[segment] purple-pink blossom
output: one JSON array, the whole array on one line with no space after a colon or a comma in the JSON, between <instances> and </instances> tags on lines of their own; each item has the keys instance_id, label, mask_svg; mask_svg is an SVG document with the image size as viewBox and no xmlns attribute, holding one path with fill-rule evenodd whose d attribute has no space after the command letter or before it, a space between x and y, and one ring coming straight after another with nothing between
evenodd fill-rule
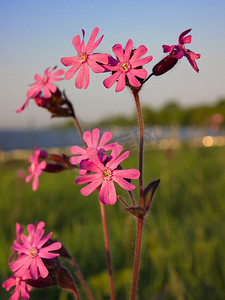
<instances>
[{"instance_id":1,"label":"purple-pink blossom","mask_svg":"<svg viewBox=\"0 0 225 300\"><path fill-rule=\"evenodd\" d=\"M202 56L199 54L197 54L190 50L185 48L185 44L187 44L191 43L191 40L192 36L190 35L186 36L191 30L192 29L188 29L180 34L178 41L178 43L179 44L170 46L168 45L163 45L163 52L166 53L170 53L171 56L172 54L174 58L180 59L184 56L186 57L193 68L196 72L199 72L199 70L195 60L200 58Z\"/></svg>"},{"instance_id":2,"label":"purple-pink blossom","mask_svg":"<svg viewBox=\"0 0 225 300\"><path fill-rule=\"evenodd\" d=\"M32 287L25 282L26 279L31 279L31 277L29 274L29 272L26 273L26 274L21 277L17 277L14 275L13 275L5 281L3 282L2 287L6 289L6 291L9 291L12 287L16 286L15 287L10 293L13 295L8 299L11 300L19 300L20 296L22 300L23 299L29 299L29 292L31 291Z\"/></svg>"},{"instance_id":3,"label":"purple-pink blossom","mask_svg":"<svg viewBox=\"0 0 225 300\"><path fill-rule=\"evenodd\" d=\"M52 232L42 239L44 233L43 224L39 222L39 226L37 226L33 232L33 228L31 228L31 233L28 237L22 234L20 237L22 243L16 242L14 244L14 249L18 252L18 256L17 260L10 263L10 267L11 271L15 272L15 276L20 278L24 276L28 270L31 278L36 279L39 277L46 278L49 272L46 267L42 259L51 259L59 256L59 254L50 252L51 251L59 250L61 247L61 243L56 242L44 247L45 243L51 238Z\"/></svg>"},{"instance_id":4,"label":"purple-pink blossom","mask_svg":"<svg viewBox=\"0 0 225 300\"><path fill-rule=\"evenodd\" d=\"M93 30L89 40L85 48L84 42L85 32L83 29L82 32L83 36L82 43L79 35L75 36L72 41L73 45L77 52L77 55L72 57L65 57L61 58L62 64L66 66L72 66L65 74L65 79L69 80L73 77L78 70L79 70L78 74L75 80L75 86L79 89L83 88L83 86L85 90L88 87L90 79L89 70L89 66L94 73L100 73L105 71L105 68L99 64L107 64L109 55L107 54L91 54L97 48L103 38L103 34L96 42L95 40L100 29L96 26Z\"/></svg>"},{"instance_id":5,"label":"purple-pink blossom","mask_svg":"<svg viewBox=\"0 0 225 300\"><path fill-rule=\"evenodd\" d=\"M28 106L29 101L31 98L35 98L42 90L43 92L43 98L50 98L52 95L52 93L55 93L58 87L54 85L53 82L64 80L64 78L59 76L65 75L64 74L64 70L62 69L55 71L56 67L55 67L50 70L50 68L47 68L44 72L44 74L42 78L39 74L35 74L34 78L36 81L29 85L33 87L29 89L27 93L27 98L25 102L16 112L19 113L24 110L25 107Z\"/></svg>"},{"instance_id":6,"label":"purple-pink blossom","mask_svg":"<svg viewBox=\"0 0 225 300\"><path fill-rule=\"evenodd\" d=\"M122 170L118 168L119 164L129 156L130 152L128 151L119 156L123 149L124 148L117 143L112 150L111 154L106 164L103 164L100 160L98 156L91 157L90 161L82 160L80 164L80 168L94 173L86 175L77 178L75 182L80 185L81 184L89 183L87 186L83 187L80 191L82 195L87 196L89 195L100 186L99 199L103 204L108 204L112 205L116 202L117 198L114 182L118 184L124 189L130 191L135 189L135 185L133 185L125 179L136 179L140 177L140 172L136 169L130 169Z\"/></svg>"},{"instance_id":7,"label":"purple-pink blossom","mask_svg":"<svg viewBox=\"0 0 225 300\"><path fill-rule=\"evenodd\" d=\"M125 88L126 80L128 80L129 84L134 87L141 87L141 82L136 78L145 79L147 76L147 71L140 67L145 64L149 63L152 59L152 55L141 59L142 56L148 52L147 48L143 45L139 46L136 50L133 50L133 42L130 38L126 45L124 51L121 44L116 44L112 49L118 60L111 60L113 64L105 66L107 69L113 72L111 76L104 80L103 83L106 88L109 88L118 80L116 87L116 93L122 90Z\"/></svg>"},{"instance_id":8,"label":"purple-pink blossom","mask_svg":"<svg viewBox=\"0 0 225 300\"><path fill-rule=\"evenodd\" d=\"M71 153L75 155L77 155L70 158L70 163L74 165L78 164L83 160L87 160L96 155L101 156L105 151L112 150L115 144L116 143L113 143L106 145L111 139L112 137L112 133L107 131L103 133L102 137L100 138L100 131L98 128L94 128L96 129L93 129L92 133L89 131L84 132L83 137L83 139L87 146L85 149L78 146L72 146L71 149Z\"/></svg>"},{"instance_id":9,"label":"purple-pink blossom","mask_svg":"<svg viewBox=\"0 0 225 300\"><path fill-rule=\"evenodd\" d=\"M29 161L31 164L28 169L30 174L25 179L25 181L28 183L33 177L33 181L32 186L33 191L36 191L38 187L38 179L42 172L46 167L47 163L45 161L41 161L39 164L39 158L41 158L44 152L39 149L36 146L35 148L34 153L35 154L30 156Z\"/></svg>"}]
</instances>

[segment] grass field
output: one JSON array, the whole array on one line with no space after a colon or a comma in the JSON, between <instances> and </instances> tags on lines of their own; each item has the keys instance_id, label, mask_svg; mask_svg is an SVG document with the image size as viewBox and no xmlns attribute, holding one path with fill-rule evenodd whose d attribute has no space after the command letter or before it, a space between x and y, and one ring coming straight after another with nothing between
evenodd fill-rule
<instances>
[{"instance_id":1,"label":"grass field","mask_svg":"<svg viewBox=\"0 0 225 300\"><path fill-rule=\"evenodd\" d=\"M138 300L207 300L220 300L225 299L225 261L224 257L225 241L225 161L224 148L192 148L182 147L175 150L155 150L146 152L144 169L146 185L153 180L160 178L161 182L155 196L153 205L145 226L142 253L142 259L138 293ZM31 184L26 184L17 175L18 169L27 168L29 162L19 161L10 161L1 165L0 172L1 188L0 211L0 279L1 283L11 275L8 266L8 260L11 254L11 245L15 237L15 223L19 222L23 225L42 220L46 222L46 232L54 231L54 237L61 241L73 254L94 295L96 300L110 299L99 204L96 194L86 197L79 194L80 187L75 185L74 179L77 174L73 171L56 174L43 173L40 178L39 189L34 193L31 188ZM122 203L118 202L113 206L107 207L107 214L117 300L129 299L132 265L132 257L134 248L135 222L133 218L125 212ZM30 295L32 299L56 299L61 300L73 298L65 292L54 287L49 289L33 290ZM137 168L137 159L134 153L128 160L125 168ZM9 299L9 294L1 288L0 293L0 300ZM82 299L87 299L81 288ZM118 189L120 193L126 197L125 193ZM64 260L65 265L70 268L69 264Z\"/></svg>"}]
</instances>

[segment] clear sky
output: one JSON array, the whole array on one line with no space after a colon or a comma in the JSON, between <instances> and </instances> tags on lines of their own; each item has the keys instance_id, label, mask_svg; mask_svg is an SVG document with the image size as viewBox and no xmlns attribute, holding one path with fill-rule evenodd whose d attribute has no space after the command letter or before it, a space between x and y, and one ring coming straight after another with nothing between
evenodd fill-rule
<instances>
[{"instance_id":1,"label":"clear sky","mask_svg":"<svg viewBox=\"0 0 225 300\"><path fill-rule=\"evenodd\" d=\"M24 103L29 84L34 82L33 76L37 73L41 75L45 69L56 65L67 70L60 62L61 57L77 55L72 45L72 37L81 33L82 27L86 32L86 43L95 25L100 28L99 36L104 34L104 38L96 51L112 54L112 46L118 42L124 46L129 38L133 39L135 48L143 43L149 50L146 55L153 55L153 60L145 68L150 73L153 66L166 55L162 51L162 44L176 44L180 33L185 30L191 28L192 42L187 48L203 56L196 61L200 70L199 74L193 70L185 58L180 61L173 70L160 77L153 77L143 89L141 95L142 103L157 108L172 99L177 100L181 105L188 106L203 103L212 104L225 94L225 0L190 0L150 1L152 0L130 1L87 0L83 1L67 0L41 0L37 1L27 0L12 0L6 1L0 0L0 38L1 42L0 53L0 78L1 96L0 129L17 127L26 128L39 128L49 124L57 125L60 120L50 120L49 115L46 111L36 106L32 99L28 108L18 115L15 111ZM130 114L134 109L134 103L128 89L115 93L115 86L108 90L103 86L102 81L108 76L104 74L96 74L92 73L89 87L85 90L75 89L74 78L60 82L59 87L66 90L67 95L73 103L78 116L82 120L95 120L119 113Z\"/></svg>"}]
</instances>

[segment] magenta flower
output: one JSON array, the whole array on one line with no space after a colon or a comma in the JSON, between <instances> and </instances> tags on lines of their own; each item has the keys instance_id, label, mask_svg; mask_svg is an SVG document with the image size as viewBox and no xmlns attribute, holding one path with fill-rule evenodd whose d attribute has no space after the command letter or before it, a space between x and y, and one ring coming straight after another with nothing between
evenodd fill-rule
<instances>
[{"instance_id":1,"label":"magenta flower","mask_svg":"<svg viewBox=\"0 0 225 300\"><path fill-rule=\"evenodd\" d=\"M10 266L11 271L15 272L15 277L22 277L29 269L30 275L33 279L37 279L39 277L46 278L49 273L41 258L47 259L51 259L60 255L57 253L51 253L50 251L57 250L61 248L61 243L57 242L50 244L49 246L43 247L46 242L51 238L52 232L42 239L44 233L44 229L38 228L33 233L31 241L29 238L22 234L21 237L22 244L16 242L14 245L15 250L20 254L17 259L17 260L11 263Z\"/></svg>"},{"instance_id":2,"label":"magenta flower","mask_svg":"<svg viewBox=\"0 0 225 300\"><path fill-rule=\"evenodd\" d=\"M32 186L33 191L36 191L38 187L38 178L46 167L46 165L47 165L45 161L43 161L39 163L39 158L41 157L42 153L43 152L39 149L35 148L34 153L35 154L30 156L29 160L31 164L28 169L30 174L25 179L25 181L28 183L33 177L33 181Z\"/></svg>"},{"instance_id":3,"label":"magenta flower","mask_svg":"<svg viewBox=\"0 0 225 300\"><path fill-rule=\"evenodd\" d=\"M150 56L140 59L147 51L147 48L143 45L139 46L136 50L133 50L133 40L129 39L125 47L124 52L121 44L116 44L112 49L115 55L117 56L118 60L114 60L114 64L105 66L109 70L115 73L108 78L104 80L103 84L106 88L110 88L118 79L118 82L116 88L116 93L124 89L126 83L126 79L128 80L130 85L134 87L140 87L141 85L140 81L136 77L143 79L147 78L147 71L140 67L145 64L149 63L154 57Z\"/></svg>"},{"instance_id":4,"label":"magenta flower","mask_svg":"<svg viewBox=\"0 0 225 300\"><path fill-rule=\"evenodd\" d=\"M192 29L189 29L180 34L178 41L178 45L174 45L170 46L166 45L161 46L163 47L163 52L166 53L170 53L174 57L178 59L180 59L184 56L186 57L191 65L195 71L199 72L199 70L195 60L200 58L202 56L199 54L197 54L185 48L184 44L188 44L192 42L191 41L192 36L190 35L189 35L185 37L191 30Z\"/></svg>"},{"instance_id":5,"label":"magenta flower","mask_svg":"<svg viewBox=\"0 0 225 300\"><path fill-rule=\"evenodd\" d=\"M34 79L37 81L29 85L33 87L28 90L27 94L27 98L25 102L16 112L19 113L28 105L30 99L36 97L43 89L43 97L46 98L50 98L52 94L56 92L57 88L58 87L53 84L53 82L64 80L64 78L62 77L58 77L64 75L64 70L60 69L54 72L56 68L55 66L51 71L49 67L44 71L44 75L43 77L39 76L41 75L35 74Z\"/></svg>"},{"instance_id":6,"label":"magenta flower","mask_svg":"<svg viewBox=\"0 0 225 300\"><path fill-rule=\"evenodd\" d=\"M109 150L112 150L115 144L116 143L113 143L106 145L112 137L112 133L108 132L109 131L104 132L99 142L100 135L100 131L98 128L94 128L96 129L93 129L92 134L90 131L86 131L83 135L83 139L85 142L87 146L88 147L84 149L78 146L72 146L71 149L72 154L77 155L70 158L70 163L74 165L79 164L82 160L86 160L89 159L93 156L97 155L101 156L102 153Z\"/></svg>"},{"instance_id":7,"label":"magenta flower","mask_svg":"<svg viewBox=\"0 0 225 300\"><path fill-rule=\"evenodd\" d=\"M108 54L91 54L97 47L100 43L103 37L103 34L96 42L95 40L100 29L96 26L93 30L89 41L85 48L84 40L85 32L86 31L82 30L83 38L82 43L79 35L75 36L72 41L73 45L77 52L77 55L72 57L65 57L61 58L62 64L66 66L72 66L65 74L65 79L69 80L73 77L78 70L79 70L78 74L75 81L75 86L79 89L83 88L83 86L85 90L88 87L90 78L89 71L89 66L94 73L100 73L105 71L105 68L99 64L108 64Z\"/></svg>"},{"instance_id":8,"label":"magenta flower","mask_svg":"<svg viewBox=\"0 0 225 300\"><path fill-rule=\"evenodd\" d=\"M31 291L32 287L25 282L26 279L32 279L27 271L27 274L21 277L17 277L14 275L10 277L10 278L3 282L2 287L6 289L8 291L13 287L15 286L14 290L9 293L14 294L8 299L11 300L19 300L20 296L22 300L23 299L29 299L29 292Z\"/></svg>"},{"instance_id":9,"label":"magenta flower","mask_svg":"<svg viewBox=\"0 0 225 300\"><path fill-rule=\"evenodd\" d=\"M113 148L109 161L105 165L101 162L98 156L93 156L90 161L82 160L80 164L80 168L95 173L82 176L76 179L75 183L80 184L90 183L87 186L83 187L80 191L82 195L87 196L89 195L100 186L99 199L103 204L108 204L112 205L116 202L117 198L114 182L118 183L123 189L130 191L136 188L135 186L129 183L126 179L136 179L140 176L140 172L135 169L130 169L122 170L118 169L119 164L129 156L130 152L128 150L119 157L119 156L122 151L123 147L118 144Z\"/></svg>"}]
</instances>

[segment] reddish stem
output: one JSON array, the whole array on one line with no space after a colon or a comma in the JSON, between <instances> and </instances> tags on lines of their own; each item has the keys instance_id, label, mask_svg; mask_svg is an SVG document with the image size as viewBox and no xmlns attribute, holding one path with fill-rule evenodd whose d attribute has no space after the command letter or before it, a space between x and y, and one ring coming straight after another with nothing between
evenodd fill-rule
<instances>
[{"instance_id":1,"label":"reddish stem","mask_svg":"<svg viewBox=\"0 0 225 300\"><path fill-rule=\"evenodd\" d=\"M94 300L94 299L85 280L84 280L83 276L78 267L74 259L72 257L70 260L71 265L72 265L75 272L77 276L85 291L90 300Z\"/></svg>"},{"instance_id":2,"label":"reddish stem","mask_svg":"<svg viewBox=\"0 0 225 300\"><path fill-rule=\"evenodd\" d=\"M113 280L112 271L111 256L110 258L109 242L108 238L107 225L106 218L105 209L104 205L100 202L101 213L103 229L104 237L105 246L107 262L109 276L110 286L110 299L113 300L115 299L114 294Z\"/></svg>"}]
</instances>

